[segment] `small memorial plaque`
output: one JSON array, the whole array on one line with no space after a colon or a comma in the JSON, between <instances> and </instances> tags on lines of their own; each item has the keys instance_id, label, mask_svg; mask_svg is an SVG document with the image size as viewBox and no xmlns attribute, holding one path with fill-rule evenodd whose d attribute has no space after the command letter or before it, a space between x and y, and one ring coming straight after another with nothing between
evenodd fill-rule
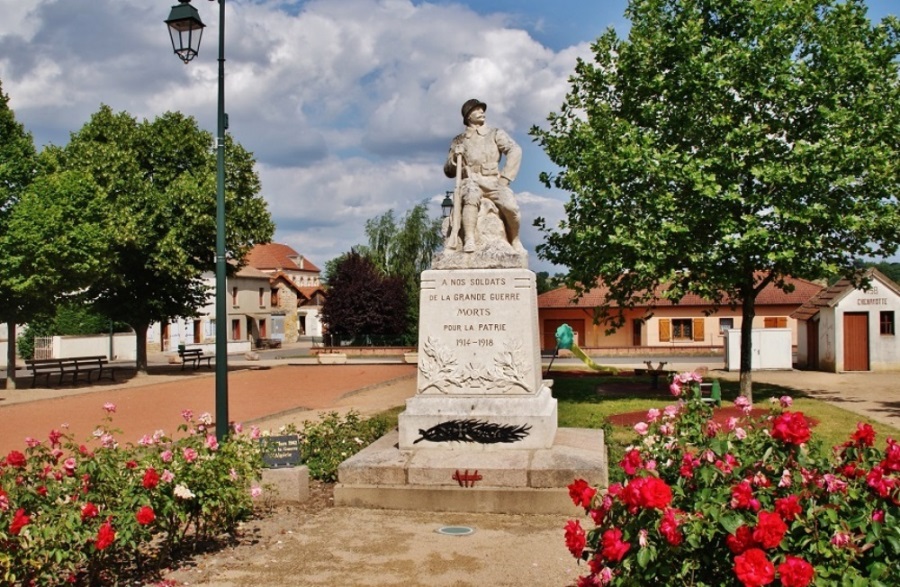
<instances>
[{"instance_id":1,"label":"small memorial plaque","mask_svg":"<svg viewBox=\"0 0 900 587\"><path fill-rule=\"evenodd\" d=\"M300 456L299 437L295 435L284 435L264 437L259 439L262 449L262 456L265 468L273 468L292 467L300 464Z\"/></svg>"}]
</instances>

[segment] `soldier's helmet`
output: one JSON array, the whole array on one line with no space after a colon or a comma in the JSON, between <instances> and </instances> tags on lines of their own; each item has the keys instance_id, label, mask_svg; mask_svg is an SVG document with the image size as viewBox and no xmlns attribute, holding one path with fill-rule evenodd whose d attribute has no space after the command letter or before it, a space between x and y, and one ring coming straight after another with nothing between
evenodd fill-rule
<instances>
[{"instance_id":1,"label":"soldier's helmet","mask_svg":"<svg viewBox=\"0 0 900 587\"><path fill-rule=\"evenodd\" d=\"M476 108L481 107L486 113L487 105L479 100L474 98L468 100L462 105L461 112L463 120L463 124L466 124L469 114Z\"/></svg>"}]
</instances>

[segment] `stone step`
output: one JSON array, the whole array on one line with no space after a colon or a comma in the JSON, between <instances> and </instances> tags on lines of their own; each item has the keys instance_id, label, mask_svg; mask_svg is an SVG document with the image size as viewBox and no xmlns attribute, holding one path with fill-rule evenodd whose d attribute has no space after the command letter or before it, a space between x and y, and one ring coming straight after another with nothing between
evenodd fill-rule
<instances>
[{"instance_id":1,"label":"stone step","mask_svg":"<svg viewBox=\"0 0 900 587\"><path fill-rule=\"evenodd\" d=\"M606 451L602 430L562 428L557 431L553 447L546 449L495 449L463 443L452 443L447 449L399 450L397 431L391 432L340 465L334 494L336 506L435 511L511 513L548 513L571 514L574 509L566 487L576 478L583 478L600 487L605 487L608 482Z\"/></svg>"}]
</instances>

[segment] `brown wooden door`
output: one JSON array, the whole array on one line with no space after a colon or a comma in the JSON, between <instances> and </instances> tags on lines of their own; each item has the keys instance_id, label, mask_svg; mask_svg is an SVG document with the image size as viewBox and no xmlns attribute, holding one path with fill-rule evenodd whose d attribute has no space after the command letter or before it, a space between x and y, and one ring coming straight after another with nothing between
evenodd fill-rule
<instances>
[{"instance_id":1,"label":"brown wooden door","mask_svg":"<svg viewBox=\"0 0 900 587\"><path fill-rule=\"evenodd\" d=\"M633 319L632 322L633 329L632 332L632 346L638 347L642 346L642 335L643 319Z\"/></svg>"},{"instance_id":2,"label":"brown wooden door","mask_svg":"<svg viewBox=\"0 0 900 587\"><path fill-rule=\"evenodd\" d=\"M844 354L843 367L845 371L869 371L868 313L862 312L844 313L843 338L844 342L843 346Z\"/></svg>"},{"instance_id":3,"label":"brown wooden door","mask_svg":"<svg viewBox=\"0 0 900 587\"><path fill-rule=\"evenodd\" d=\"M810 320L806 322L807 332L807 368L811 370L819 370L819 320Z\"/></svg>"}]
</instances>

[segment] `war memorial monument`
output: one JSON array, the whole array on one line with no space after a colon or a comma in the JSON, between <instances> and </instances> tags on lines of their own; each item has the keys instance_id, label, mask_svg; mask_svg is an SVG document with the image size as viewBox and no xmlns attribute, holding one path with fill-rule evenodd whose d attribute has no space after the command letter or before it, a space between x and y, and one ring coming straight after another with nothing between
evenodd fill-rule
<instances>
[{"instance_id":1,"label":"war memorial monument","mask_svg":"<svg viewBox=\"0 0 900 587\"><path fill-rule=\"evenodd\" d=\"M444 222L444 249L433 258L432 268L421 274L417 388L399 417L399 428L340 465L335 493L335 505L440 511L536 513L571 513L567 487L577 476L604 487L607 483L606 452L602 430L557 428L557 402L551 391L552 381L543 380L540 354L535 274L528 269L528 256L519 238L521 215L510 183L517 177L522 150L504 131L485 125L486 104L473 98L463 104L461 111L465 131L453 139L443 171L455 182L453 213Z\"/></svg>"}]
</instances>

